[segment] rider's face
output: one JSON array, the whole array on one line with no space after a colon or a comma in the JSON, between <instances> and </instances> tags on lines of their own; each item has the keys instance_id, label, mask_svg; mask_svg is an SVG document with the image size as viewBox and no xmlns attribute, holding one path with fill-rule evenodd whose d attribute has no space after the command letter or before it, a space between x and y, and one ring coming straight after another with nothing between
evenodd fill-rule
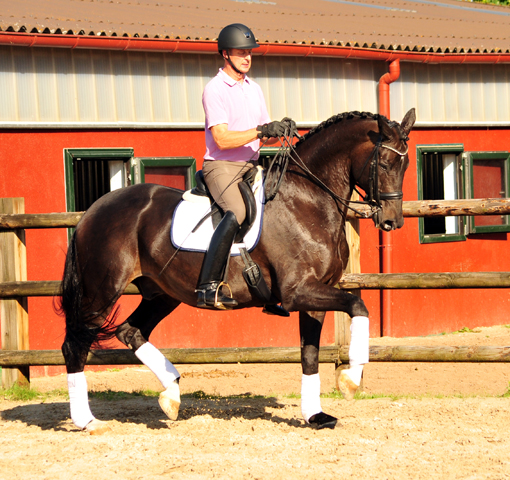
<instances>
[{"instance_id":1,"label":"rider's face","mask_svg":"<svg viewBox=\"0 0 510 480\"><path fill-rule=\"evenodd\" d=\"M251 67L252 51L251 49L231 49L229 52L231 61L235 66L238 70L244 74L248 73Z\"/></svg>"}]
</instances>

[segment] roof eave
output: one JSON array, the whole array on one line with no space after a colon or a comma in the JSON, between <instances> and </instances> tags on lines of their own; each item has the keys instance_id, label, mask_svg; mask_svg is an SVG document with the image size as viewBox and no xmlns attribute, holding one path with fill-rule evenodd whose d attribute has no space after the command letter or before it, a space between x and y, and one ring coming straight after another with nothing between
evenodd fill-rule
<instances>
[{"instance_id":1,"label":"roof eave","mask_svg":"<svg viewBox=\"0 0 510 480\"><path fill-rule=\"evenodd\" d=\"M488 63L492 64L505 63L510 63L510 52L467 52L457 53L432 51L432 49L421 51L400 50L393 47L388 48L371 46L333 45L265 43L260 43L260 47L254 54L266 56L328 57L389 61L397 60L421 63ZM35 47L118 50L179 53L217 54L217 42L208 40L140 38L132 37L98 36L4 32L0 32L0 45Z\"/></svg>"}]
</instances>

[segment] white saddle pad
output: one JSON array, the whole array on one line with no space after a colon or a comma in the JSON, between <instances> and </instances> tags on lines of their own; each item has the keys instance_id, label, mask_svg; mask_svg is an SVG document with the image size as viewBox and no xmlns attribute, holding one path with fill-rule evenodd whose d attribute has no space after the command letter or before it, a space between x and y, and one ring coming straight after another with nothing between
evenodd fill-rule
<instances>
[{"instance_id":1,"label":"white saddle pad","mask_svg":"<svg viewBox=\"0 0 510 480\"><path fill-rule=\"evenodd\" d=\"M174 213L171 230L171 240L173 245L178 248L189 251L205 252L208 248L214 229L211 216L206 219L194 233L193 230L203 217L209 213L211 209L209 198L193 195L187 190L183 195L183 199L178 205ZM256 218L251 229L247 232L244 238L244 243L240 244L234 243L231 250L231 255L240 255L239 247L244 247L249 251L254 249L260 237L262 226L264 203L265 198L264 194L262 169L260 169L255 179L253 186L253 190L256 202Z\"/></svg>"}]
</instances>

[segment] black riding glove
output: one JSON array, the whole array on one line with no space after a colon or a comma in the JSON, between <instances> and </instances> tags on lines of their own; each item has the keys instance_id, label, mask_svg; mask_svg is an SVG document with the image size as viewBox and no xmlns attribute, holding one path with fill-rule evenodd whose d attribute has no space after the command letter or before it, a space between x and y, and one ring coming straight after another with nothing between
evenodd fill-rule
<instances>
[{"instance_id":1,"label":"black riding glove","mask_svg":"<svg viewBox=\"0 0 510 480\"><path fill-rule=\"evenodd\" d=\"M277 121L272 122L257 126L255 130L259 131L258 138L260 139L264 137L269 138L275 138L280 137L284 135L286 130L286 124L282 121L283 122Z\"/></svg>"},{"instance_id":2,"label":"black riding glove","mask_svg":"<svg viewBox=\"0 0 510 480\"><path fill-rule=\"evenodd\" d=\"M297 126L295 121L288 117L286 117L282 119L281 123L284 123L286 126L286 131L285 135L290 137L292 138L293 137L302 138L300 134L298 132Z\"/></svg>"},{"instance_id":3,"label":"black riding glove","mask_svg":"<svg viewBox=\"0 0 510 480\"><path fill-rule=\"evenodd\" d=\"M300 136L297 131L297 126L295 122L289 117L285 117L280 121L275 121L265 124L257 126L257 130L261 132L258 134L258 138L262 138L264 137L269 138L273 137L274 138L284 136L289 136L291 137L296 136L299 138Z\"/></svg>"}]
</instances>

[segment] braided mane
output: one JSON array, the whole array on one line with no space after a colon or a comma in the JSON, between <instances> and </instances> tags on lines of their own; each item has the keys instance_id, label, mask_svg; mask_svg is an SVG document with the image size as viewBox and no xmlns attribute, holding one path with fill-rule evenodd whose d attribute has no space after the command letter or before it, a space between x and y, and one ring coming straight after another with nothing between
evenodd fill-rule
<instances>
[{"instance_id":1,"label":"braided mane","mask_svg":"<svg viewBox=\"0 0 510 480\"><path fill-rule=\"evenodd\" d=\"M368 112L363 112L354 111L350 112L347 112L335 115L324 121L305 134L301 140L297 142L296 146L305 141L314 135L331 126L344 120L350 120L355 118L376 120L383 119L392 128L397 127L401 137L404 138L405 136L401 130L400 125L396 122L388 120L385 116Z\"/></svg>"}]
</instances>

